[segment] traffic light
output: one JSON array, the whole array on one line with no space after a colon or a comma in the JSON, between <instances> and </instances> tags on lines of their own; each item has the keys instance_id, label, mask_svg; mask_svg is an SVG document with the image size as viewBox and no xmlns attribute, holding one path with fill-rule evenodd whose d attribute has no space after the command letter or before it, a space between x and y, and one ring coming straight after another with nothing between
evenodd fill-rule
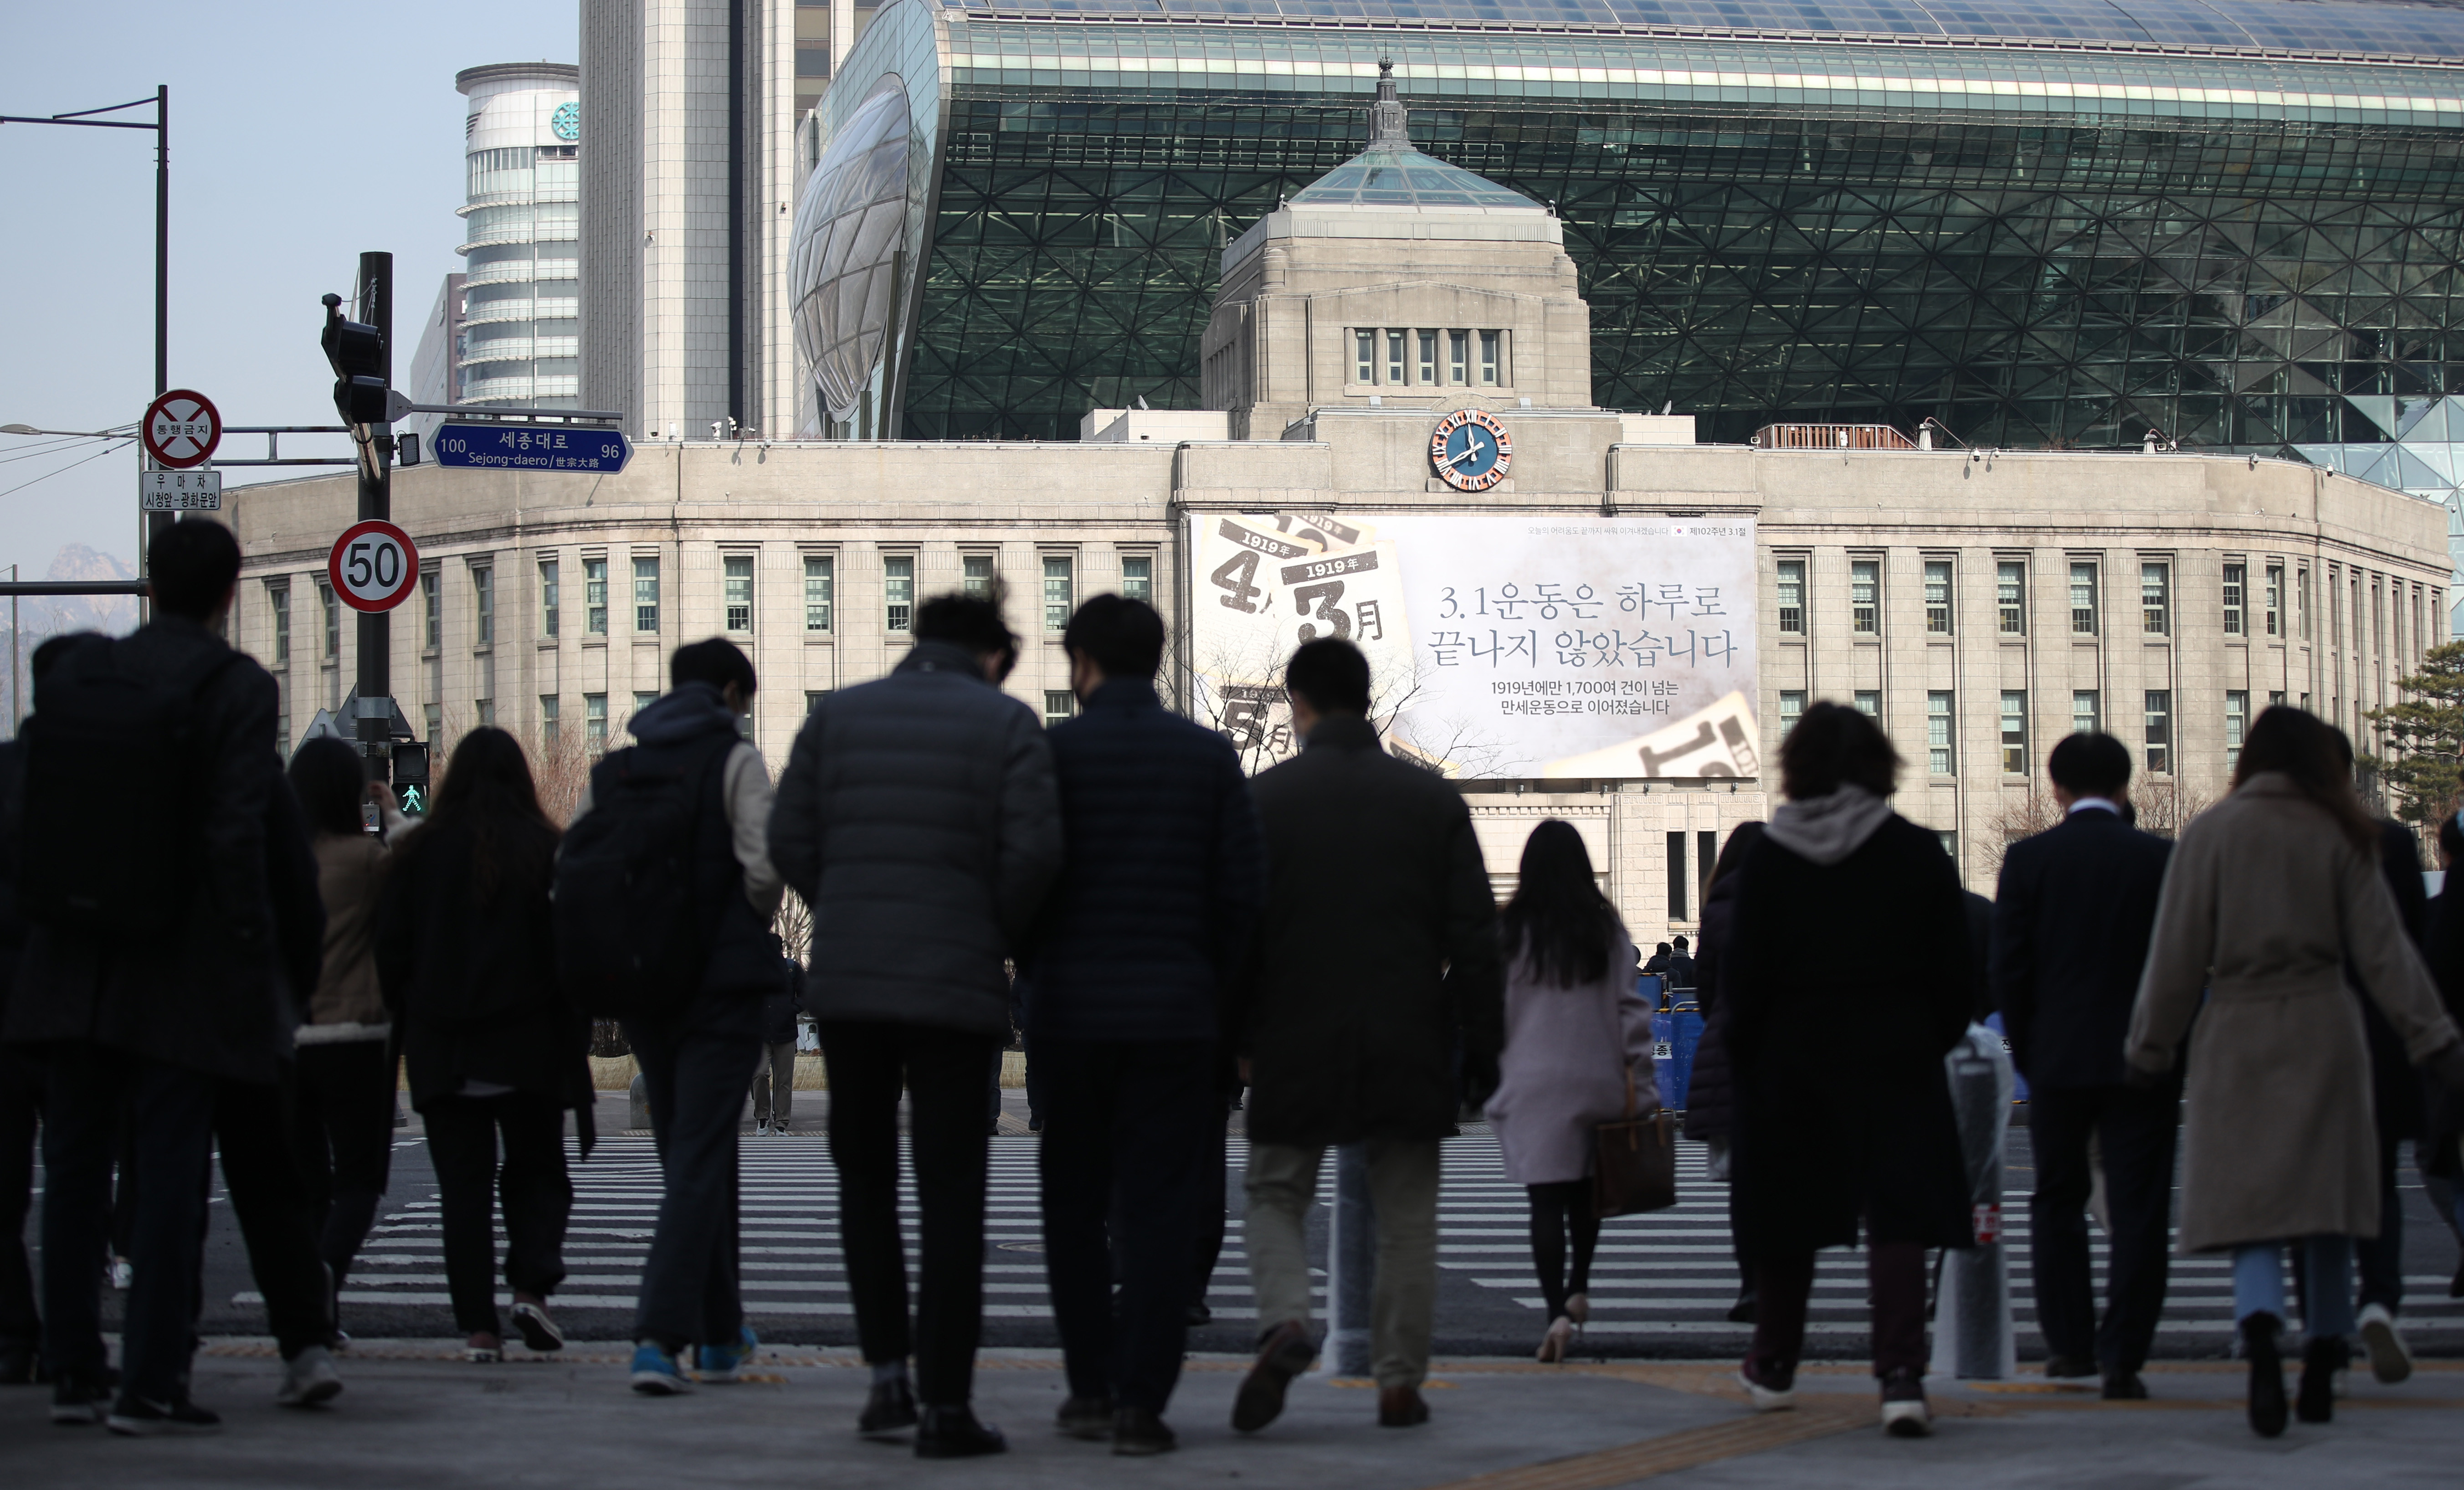
<instances>
[{"instance_id":1,"label":"traffic light","mask_svg":"<svg viewBox=\"0 0 2464 1490\"><path fill-rule=\"evenodd\" d=\"M341 297L330 293L321 298L329 313L320 342L337 378L334 389L334 403L345 425L360 426L387 423L387 387L385 375L385 350L384 334L377 327L345 319L341 313Z\"/></svg>"},{"instance_id":2,"label":"traffic light","mask_svg":"<svg viewBox=\"0 0 2464 1490\"><path fill-rule=\"evenodd\" d=\"M391 782L400 794L401 812L410 816L421 816L428 811L430 798L429 747L426 741L396 739L391 744Z\"/></svg>"}]
</instances>

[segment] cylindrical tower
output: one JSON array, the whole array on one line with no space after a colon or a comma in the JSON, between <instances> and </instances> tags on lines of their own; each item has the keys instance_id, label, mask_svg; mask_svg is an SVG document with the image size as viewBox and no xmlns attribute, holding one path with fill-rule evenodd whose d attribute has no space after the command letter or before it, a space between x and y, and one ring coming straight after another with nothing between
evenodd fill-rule
<instances>
[{"instance_id":1,"label":"cylindrical tower","mask_svg":"<svg viewBox=\"0 0 2464 1490\"><path fill-rule=\"evenodd\" d=\"M472 99L466 128L468 196L460 214L466 219L463 340L454 403L578 407L579 69L573 65L539 62L480 65L456 74L456 88Z\"/></svg>"}]
</instances>

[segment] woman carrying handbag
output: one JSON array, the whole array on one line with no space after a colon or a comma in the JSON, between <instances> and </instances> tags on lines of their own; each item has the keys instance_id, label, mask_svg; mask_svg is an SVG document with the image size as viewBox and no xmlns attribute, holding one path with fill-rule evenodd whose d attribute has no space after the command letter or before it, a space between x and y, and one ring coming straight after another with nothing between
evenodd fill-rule
<instances>
[{"instance_id":1,"label":"woman carrying handbag","mask_svg":"<svg viewBox=\"0 0 2464 1490\"><path fill-rule=\"evenodd\" d=\"M1560 1363L1589 1314L1588 1274L1600 1225L1594 1199L1595 1128L1654 1111L1659 1100L1651 1061L1650 1010L1636 989L1635 953L1619 917L1598 887L1586 846L1571 823L1554 819L1540 822L1526 843L1517 888L1501 916L1507 956L1506 1038L1497 1090L1485 1107L1509 1180L1529 1188L1533 1260L1551 1322L1536 1358ZM1571 1232L1573 1268L1566 1267Z\"/></svg>"}]
</instances>

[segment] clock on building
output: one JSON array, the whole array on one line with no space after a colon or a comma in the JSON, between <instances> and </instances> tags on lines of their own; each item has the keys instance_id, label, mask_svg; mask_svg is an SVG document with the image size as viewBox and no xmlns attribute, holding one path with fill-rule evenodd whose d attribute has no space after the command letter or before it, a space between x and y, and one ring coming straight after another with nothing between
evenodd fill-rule
<instances>
[{"instance_id":1,"label":"clock on building","mask_svg":"<svg viewBox=\"0 0 2464 1490\"><path fill-rule=\"evenodd\" d=\"M558 139L567 142L577 141L580 130L580 112L578 102L567 101L556 107L551 117L551 128Z\"/></svg>"},{"instance_id":2,"label":"clock on building","mask_svg":"<svg viewBox=\"0 0 2464 1490\"><path fill-rule=\"evenodd\" d=\"M1454 489L1472 493L1490 489L1506 478L1512 460L1511 438L1496 419L1485 410L1465 407L1443 416L1434 428L1430 443L1430 461L1437 474Z\"/></svg>"}]
</instances>

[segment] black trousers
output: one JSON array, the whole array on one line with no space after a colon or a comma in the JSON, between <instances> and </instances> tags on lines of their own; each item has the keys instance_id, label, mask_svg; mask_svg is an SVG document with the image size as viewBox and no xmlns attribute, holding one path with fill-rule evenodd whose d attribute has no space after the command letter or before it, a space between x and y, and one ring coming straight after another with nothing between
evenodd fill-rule
<instances>
[{"instance_id":1,"label":"black trousers","mask_svg":"<svg viewBox=\"0 0 2464 1490\"><path fill-rule=\"evenodd\" d=\"M1219 1092L1211 1097L1212 1113L1208 1137L1201 1153L1201 1172L1197 1182L1196 1242L1188 1303L1195 1307L1205 1305L1226 1238L1228 1211L1228 1127L1233 1097Z\"/></svg>"},{"instance_id":2,"label":"black trousers","mask_svg":"<svg viewBox=\"0 0 2464 1490\"><path fill-rule=\"evenodd\" d=\"M2167 1289L2168 1227L2179 1110L2178 1090L2169 1085L2154 1092L2118 1086L2032 1091L2030 1121L2037 1181L2031 1209L2033 1262L2038 1320L2051 1354L2097 1362L2104 1371L2137 1371L2146 1363ZM2095 1309L2085 1207L2093 1184L2087 1150L2093 1133L2101 1151L2112 1229L2108 1243L2108 1301L2101 1324Z\"/></svg>"},{"instance_id":3,"label":"black trousers","mask_svg":"<svg viewBox=\"0 0 2464 1490\"><path fill-rule=\"evenodd\" d=\"M918 1394L927 1406L961 1406L971 1395L973 1360L980 1333L983 1237L988 1145L983 1110L985 1070L1001 1044L994 1038L923 1026L876 1021L838 1021L819 1026L829 1082L829 1146L840 1182L842 1238L864 1358L874 1365L905 1360L914 1339ZM897 1213L898 1107L902 1085L910 1097L910 1127L921 1232L920 1293L911 1336L906 1268Z\"/></svg>"},{"instance_id":4,"label":"black trousers","mask_svg":"<svg viewBox=\"0 0 2464 1490\"><path fill-rule=\"evenodd\" d=\"M2360 1286L2356 1301L2357 1309L2377 1303L2392 1314L2400 1311L2403 1296L2404 1220L2398 1185L2398 1158L2402 1137L2382 1128L2378 1136L2378 1172L2381 1199L2380 1232L2376 1238L2355 1239L2353 1244L2359 1265Z\"/></svg>"},{"instance_id":5,"label":"black trousers","mask_svg":"<svg viewBox=\"0 0 2464 1490\"><path fill-rule=\"evenodd\" d=\"M134 1278L125 1305L121 1355L122 1391L160 1403L184 1395L190 1364L217 1085L212 1077L85 1041L56 1041L44 1046L43 1298L52 1359L58 1369L83 1381L99 1382L106 1365L98 1297L112 1230L112 1164L124 1120L134 1139L131 1183L124 1188Z\"/></svg>"},{"instance_id":6,"label":"black trousers","mask_svg":"<svg viewBox=\"0 0 2464 1490\"><path fill-rule=\"evenodd\" d=\"M507 1238L503 1275L511 1288L545 1298L565 1276L561 1251L573 1198L563 1146L563 1109L552 1096L517 1092L485 1097L448 1096L430 1099L422 1108L438 1184L446 1273L457 1329L466 1334L503 1334L495 1301L495 1212L500 1202Z\"/></svg>"},{"instance_id":7,"label":"black trousers","mask_svg":"<svg viewBox=\"0 0 2464 1490\"><path fill-rule=\"evenodd\" d=\"M395 1098L391 1046L383 1040L299 1045L296 1062L295 1146L319 1254L339 1289L368 1232L388 1181Z\"/></svg>"},{"instance_id":8,"label":"black trousers","mask_svg":"<svg viewBox=\"0 0 2464 1490\"><path fill-rule=\"evenodd\" d=\"M308 1191L297 1163L289 1083L217 1082L212 1121L231 1203L250 1257L252 1272L266 1302L269 1326L284 1360L331 1338L333 1284L319 1253Z\"/></svg>"},{"instance_id":9,"label":"black trousers","mask_svg":"<svg viewBox=\"0 0 2464 1490\"><path fill-rule=\"evenodd\" d=\"M39 1133L43 1065L38 1056L24 1047L0 1047L0 1340L39 1344L42 1334L25 1238L32 1198L34 1154Z\"/></svg>"},{"instance_id":10,"label":"black trousers","mask_svg":"<svg viewBox=\"0 0 2464 1490\"><path fill-rule=\"evenodd\" d=\"M1213 1041L1135 1043L1045 1039L1038 1041L1037 1058L1045 1064L1046 1107L1040 1159L1046 1266L1071 1393L1162 1413L1177 1384L1185 1339L1189 1278L1204 1176L1210 1172L1204 1151L1217 1111Z\"/></svg>"},{"instance_id":11,"label":"black trousers","mask_svg":"<svg viewBox=\"0 0 2464 1490\"><path fill-rule=\"evenodd\" d=\"M655 1019L625 1020L625 1032L644 1075L664 1189L652 1244L644 1267L633 1337L677 1350L692 1343L729 1345L738 1341L743 1326L738 1251L738 1126L761 1043L758 1033L716 1033Z\"/></svg>"}]
</instances>

